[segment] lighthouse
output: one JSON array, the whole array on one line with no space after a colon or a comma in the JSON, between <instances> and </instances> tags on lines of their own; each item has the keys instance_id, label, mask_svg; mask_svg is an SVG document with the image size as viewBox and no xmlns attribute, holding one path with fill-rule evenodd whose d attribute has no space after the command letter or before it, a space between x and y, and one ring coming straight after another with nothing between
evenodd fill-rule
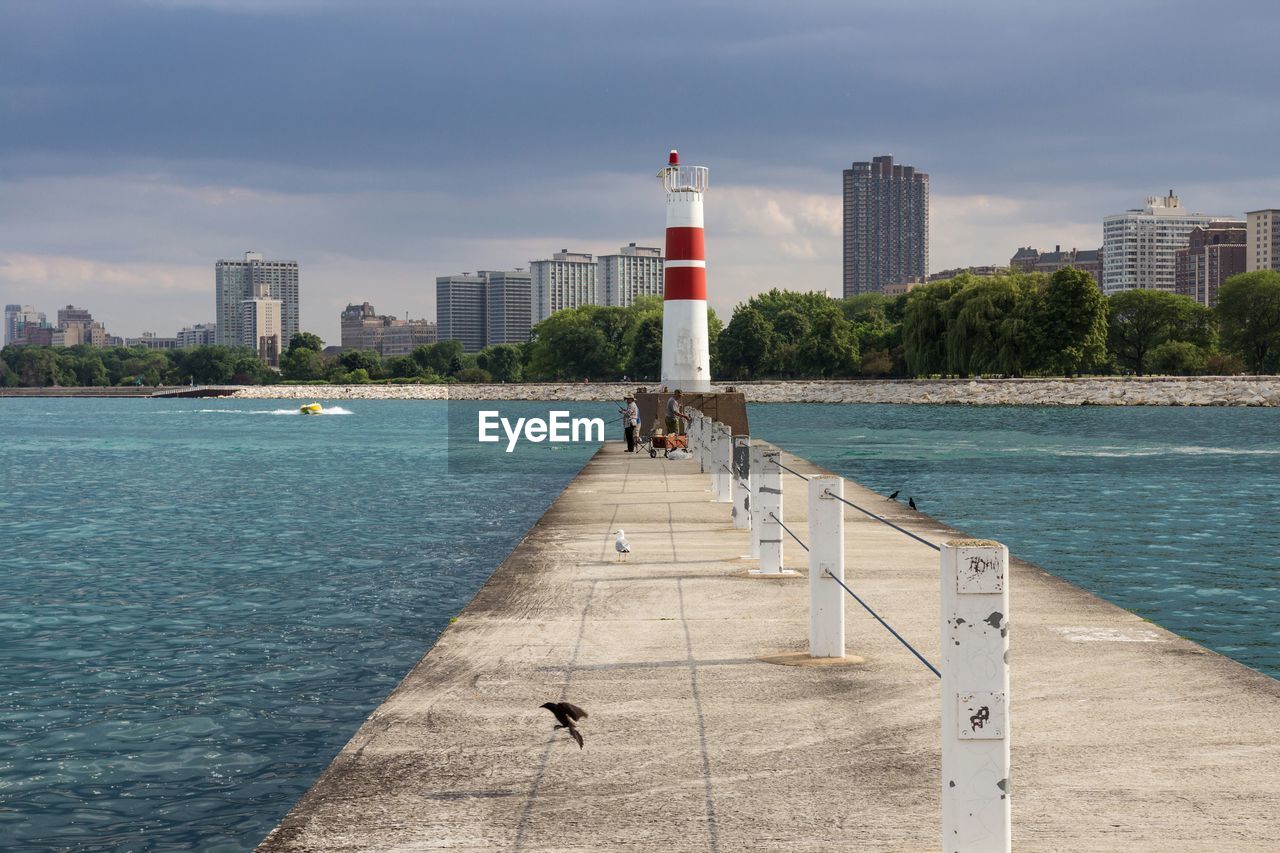
<instances>
[{"instance_id":1,"label":"lighthouse","mask_svg":"<svg viewBox=\"0 0 1280 853\"><path fill-rule=\"evenodd\" d=\"M672 149L667 166L658 174L666 192L666 223L662 365L661 381L667 388L695 392L709 392L711 383L707 318L703 199L708 182L708 168L704 166L681 166L677 151Z\"/></svg>"}]
</instances>

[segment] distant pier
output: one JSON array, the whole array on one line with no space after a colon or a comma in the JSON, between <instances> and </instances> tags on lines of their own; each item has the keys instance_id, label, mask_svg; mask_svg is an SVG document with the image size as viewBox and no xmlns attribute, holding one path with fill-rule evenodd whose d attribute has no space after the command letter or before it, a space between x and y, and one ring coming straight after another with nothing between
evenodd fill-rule
<instances>
[{"instance_id":1,"label":"distant pier","mask_svg":"<svg viewBox=\"0 0 1280 853\"><path fill-rule=\"evenodd\" d=\"M417 666L373 714L259 849L265 851L396 849L521 850L939 850L939 681L859 606L846 610L847 650L865 661L833 666L787 666L807 648L808 583L801 577L749 577L749 532L732 527L729 503L714 503L696 462L628 455L610 442L584 468ZM1013 849L1214 851L1280 849L1280 682L1194 644L1014 557L1010 574ZM850 509L846 514L846 582L928 659L939 660L939 555L901 533ZM846 481L843 495L933 543L962 534ZM562 699L588 709L581 751L538 705ZM808 536L807 484L785 477L785 524L802 539ZM629 563L615 563L614 531L623 526L633 550ZM786 453L783 463L803 475L823 471ZM786 566L805 569L805 554L789 541Z\"/></svg>"}]
</instances>

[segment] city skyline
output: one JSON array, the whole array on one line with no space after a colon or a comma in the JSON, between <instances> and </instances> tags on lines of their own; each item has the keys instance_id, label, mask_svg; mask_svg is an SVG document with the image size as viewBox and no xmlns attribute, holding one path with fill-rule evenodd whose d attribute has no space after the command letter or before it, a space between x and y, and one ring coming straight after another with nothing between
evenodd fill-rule
<instances>
[{"instance_id":1,"label":"city skyline","mask_svg":"<svg viewBox=\"0 0 1280 853\"><path fill-rule=\"evenodd\" d=\"M1004 262L1020 246L1099 246L1102 218L1173 186L1189 208L1234 216L1275 206L1280 190L1267 147L1280 120L1263 57L1280 30L1271 5L1245 2L1205 32L1191 3L1170 3L1155 17L1143 6L1027 4L1013 16L999 4L909 3L872 13L851 4L810 3L802 9L654 6L652 20L680 19L707 47L673 66L678 48L665 31L581 2L535 9L510 3L498 14L462 7L443 17L399 3L342 4L317 0L118 0L97 4L54 1L6 8L13 45L0 67L0 184L0 302L44 306L87 303L108 327L128 336L211 321L209 262L251 249L298 260L308 269L300 326L335 342L343 306L364 299L424 317L435 316L434 278L477 265L513 270L564 245L598 257L617 250L617 234L647 246L662 244L662 194L653 176L671 146L712 167L714 193L708 198L709 299L718 313L771 286L841 291L840 170L874 152L919 165L931 174L929 271ZM221 52L247 30L290 49L227 64ZM1226 97L1232 122L1187 123L1177 105ZM457 57L489 42L506 46L484 72L459 76ZM227 122L248 104L266 112L262 122ZM664 101L680 92L679 121L661 118ZM1147 52L1178 61L1143 63ZM581 50L553 50L568 38Z\"/></svg>"}]
</instances>

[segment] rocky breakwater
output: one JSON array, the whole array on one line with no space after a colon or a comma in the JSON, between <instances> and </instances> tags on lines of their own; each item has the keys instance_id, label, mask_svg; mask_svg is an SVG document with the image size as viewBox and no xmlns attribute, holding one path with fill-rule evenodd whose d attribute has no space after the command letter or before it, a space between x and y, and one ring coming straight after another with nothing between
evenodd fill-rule
<instances>
[{"instance_id":1,"label":"rocky breakwater","mask_svg":"<svg viewBox=\"0 0 1280 853\"><path fill-rule=\"evenodd\" d=\"M1280 376L1239 377L1148 377L1053 379L875 380L763 382L716 386L716 391L736 387L753 403L874 403L897 404L1225 406L1280 406ZM356 385L281 385L245 387L236 393L237 398L346 400L383 399L460 400L615 401L640 386L636 383L574 384L524 383L520 384Z\"/></svg>"}]
</instances>

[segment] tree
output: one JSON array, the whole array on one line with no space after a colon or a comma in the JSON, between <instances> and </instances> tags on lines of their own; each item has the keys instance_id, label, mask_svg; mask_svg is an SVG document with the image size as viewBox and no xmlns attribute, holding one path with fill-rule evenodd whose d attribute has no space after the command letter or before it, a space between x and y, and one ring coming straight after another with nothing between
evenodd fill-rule
<instances>
[{"instance_id":1,"label":"tree","mask_svg":"<svg viewBox=\"0 0 1280 853\"><path fill-rule=\"evenodd\" d=\"M519 382L522 374L522 355L521 348L514 344L501 344L487 347L477 355L477 366L491 375L491 381L508 382Z\"/></svg>"},{"instance_id":2,"label":"tree","mask_svg":"<svg viewBox=\"0 0 1280 853\"><path fill-rule=\"evenodd\" d=\"M324 379L329 367L329 361L319 351L304 347L292 347L282 356L280 361L281 373L285 379L295 381L312 381Z\"/></svg>"},{"instance_id":3,"label":"tree","mask_svg":"<svg viewBox=\"0 0 1280 853\"><path fill-rule=\"evenodd\" d=\"M944 304L947 372L964 376L985 373L1022 375L1034 366L1028 342L1033 305L1037 295L1033 282L1011 276L971 277Z\"/></svg>"},{"instance_id":4,"label":"tree","mask_svg":"<svg viewBox=\"0 0 1280 853\"><path fill-rule=\"evenodd\" d=\"M773 327L760 311L749 304L736 308L729 324L719 338L722 373L731 378L754 378L766 363L771 351L775 345Z\"/></svg>"},{"instance_id":5,"label":"tree","mask_svg":"<svg viewBox=\"0 0 1280 853\"><path fill-rule=\"evenodd\" d=\"M1225 282L1219 290L1217 312L1221 322L1222 341L1227 349L1241 356L1250 370L1256 374L1280 370L1280 273L1271 269L1234 275Z\"/></svg>"},{"instance_id":6,"label":"tree","mask_svg":"<svg viewBox=\"0 0 1280 853\"><path fill-rule=\"evenodd\" d=\"M1108 298L1108 350L1117 363L1139 375L1147 373L1150 351L1161 344L1171 340L1188 341L1203 347L1212 346L1215 337L1212 312L1187 297L1156 290L1136 289L1118 293Z\"/></svg>"},{"instance_id":7,"label":"tree","mask_svg":"<svg viewBox=\"0 0 1280 853\"><path fill-rule=\"evenodd\" d=\"M338 362L348 373L363 369L367 376L373 378L380 378L384 375L381 356L375 351L369 350L346 350L339 355Z\"/></svg>"},{"instance_id":8,"label":"tree","mask_svg":"<svg viewBox=\"0 0 1280 853\"><path fill-rule=\"evenodd\" d=\"M293 335L288 346L287 352L293 352L299 350L307 350L319 353L323 351L325 344L323 340L313 333L305 332L298 332Z\"/></svg>"},{"instance_id":9,"label":"tree","mask_svg":"<svg viewBox=\"0 0 1280 853\"><path fill-rule=\"evenodd\" d=\"M809 324L810 331L798 346L799 367L805 375L829 377L850 376L857 372L860 365L858 343L853 327L835 304L830 302L816 312Z\"/></svg>"},{"instance_id":10,"label":"tree","mask_svg":"<svg viewBox=\"0 0 1280 853\"><path fill-rule=\"evenodd\" d=\"M1089 370L1105 360L1108 325L1106 300L1094 278L1086 272L1069 267L1057 271L1051 276L1043 293L1039 322L1039 331L1047 369L1068 376Z\"/></svg>"},{"instance_id":11,"label":"tree","mask_svg":"<svg viewBox=\"0 0 1280 853\"><path fill-rule=\"evenodd\" d=\"M907 294L902 323L902 336L905 360L909 373L917 376L945 373L947 369L946 334L947 319L945 307L950 297L959 291L974 278L966 273L956 278L944 280L914 289Z\"/></svg>"},{"instance_id":12,"label":"tree","mask_svg":"<svg viewBox=\"0 0 1280 853\"><path fill-rule=\"evenodd\" d=\"M662 339L663 335L663 320L661 311L643 313L633 329L630 338L628 362L628 372L632 378L659 378L661 371Z\"/></svg>"},{"instance_id":13,"label":"tree","mask_svg":"<svg viewBox=\"0 0 1280 853\"><path fill-rule=\"evenodd\" d=\"M455 370L455 364L460 370L464 351L462 342L455 340L447 340L428 345L424 344L417 347L412 351L411 356L421 367L442 376L452 374Z\"/></svg>"},{"instance_id":14,"label":"tree","mask_svg":"<svg viewBox=\"0 0 1280 853\"><path fill-rule=\"evenodd\" d=\"M1168 375L1198 375L1205 372L1209 354L1205 349L1187 341L1177 341L1169 340L1153 348L1148 355L1148 365L1154 373Z\"/></svg>"}]
</instances>

